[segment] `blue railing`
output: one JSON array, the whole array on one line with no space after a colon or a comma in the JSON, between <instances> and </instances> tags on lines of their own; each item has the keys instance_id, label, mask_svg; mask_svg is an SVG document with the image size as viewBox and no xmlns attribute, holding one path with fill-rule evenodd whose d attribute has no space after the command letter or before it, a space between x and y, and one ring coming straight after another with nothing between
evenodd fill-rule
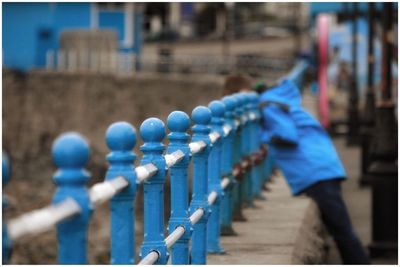
<instances>
[{"instance_id":1,"label":"blue railing","mask_svg":"<svg viewBox=\"0 0 400 267\"><path fill-rule=\"evenodd\" d=\"M135 146L137 137L135 128L127 122L116 122L107 129L106 142L111 152L107 157L109 167L104 182L96 184L89 189L85 185L91 177L85 168L89 158L89 147L86 139L76 132L64 133L54 141L52 149L53 160L58 169L53 178L57 188L51 205L8 221L3 228L3 258L7 263L7 256L13 242L26 235L40 233L56 225L58 242L58 263L63 264L87 264L87 232L91 215L99 203L110 201L111 217L111 264L135 264L134 215L134 201L138 186L143 182L144 198L144 239L140 251L141 260L138 264L166 264L170 255L172 264L206 264L206 253L223 253L220 238L221 227L232 228L232 214L235 208L240 210L243 202L252 203L254 196L260 196L260 189L268 176L268 167L265 150L261 145L258 138L260 114L258 110L258 97L256 93L239 93L210 103L208 107L198 106L193 110L191 118L183 111L174 111L168 116L167 123L169 144L167 148L163 143L166 136L166 128L163 122L156 118L150 118L144 121L140 127L140 135L144 143L140 148L143 156L138 167L133 166L137 156L131 151ZM164 184L168 171L170 176L171 196L171 213L168 224L168 236L164 237ZM192 196L189 204L188 169L193 163ZM8 180L7 169L7 159L3 156L3 187ZM192 121L192 136L187 134ZM234 178L243 176L239 182Z\"/></svg>"},{"instance_id":2,"label":"blue railing","mask_svg":"<svg viewBox=\"0 0 400 267\"><path fill-rule=\"evenodd\" d=\"M169 144L167 148L163 143L166 136L166 128L163 122L156 118L150 118L144 121L140 127L140 135L144 143L140 148L143 154L139 166L135 167L136 155L132 152L137 140L135 127L126 122L117 122L109 126L106 132L106 143L111 152L107 156L109 166L104 182L96 184L89 189L85 186L91 175L84 169L89 159L90 150L86 139L76 132L64 133L54 141L52 149L53 160L58 169L53 177L57 190L50 206L24 214L3 224L3 264L8 262L13 243L23 236L38 234L56 226L58 243L58 263L63 264L87 264L87 244L88 226L92 213L100 203L110 201L111 218L111 264L133 264L137 262L135 258L135 224L134 202L139 183L143 183L144 197L144 238L140 251L140 264L166 264L170 256L172 264L206 264L207 253L224 253L220 240L221 231L228 234L233 232L232 225L233 215L240 220L242 204L253 205L254 198L261 198L261 188L268 179L271 171L271 160L267 156L267 148L260 143L259 135L261 116L258 107L258 95L254 92L241 92L210 103L208 107L198 106L192 111L191 118L183 111L174 111L168 116L167 123ZM171 198L171 211L168 223L168 236L164 237L164 185L168 172L170 176ZM303 62L287 76L294 81L300 80L304 73ZM3 188L9 180L9 170L7 157L3 153ZM192 197L189 203L188 169L191 163L193 167L192 184ZM3 196L3 212L7 207L7 200ZM187 133L192 123L192 137Z\"/></svg>"}]
</instances>

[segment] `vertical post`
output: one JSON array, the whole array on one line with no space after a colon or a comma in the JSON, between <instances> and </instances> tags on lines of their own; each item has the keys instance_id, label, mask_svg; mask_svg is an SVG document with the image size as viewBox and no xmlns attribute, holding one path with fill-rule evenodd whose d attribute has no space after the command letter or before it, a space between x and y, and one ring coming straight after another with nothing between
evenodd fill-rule
<instances>
[{"instance_id":1,"label":"vertical post","mask_svg":"<svg viewBox=\"0 0 400 267\"><path fill-rule=\"evenodd\" d=\"M57 225L58 251L58 262L61 264L87 264L87 234L90 217L92 212L92 208L87 189L85 185L91 176L84 168L88 161L89 157L89 147L87 141L79 134L74 132L70 132L60 135L54 142L52 148L52 154L53 160L58 169L53 178L58 188L51 203L56 204L68 198L74 199L79 205L81 210L80 214L62 222Z\"/></svg>"},{"instance_id":2,"label":"vertical post","mask_svg":"<svg viewBox=\"0 0 400 267\"><path fill-rule=\"evenodd\" d=\"M236 130L234 141L234 159L235 169L240 170L240 174L236 179L238 182L233 192L233 204L234 208L233 215L233 221L245 221L247 220L244 216L242 212L242 204L241 199L243 188L244 180L243 182L244 176L244 169L242 169L241 161L242 155L241 142L242 144L242 138L244 138L244 130L243 132L244 123L242 115L243 111L242 102L238 94L232 96L236 104L235 115L236 119L235 120L238 127Z\"/></svg>"},{"instance_id":3,"label":"vertical post","mask_svg":"<svg viewBox=\"0 0 400 267\"><path fill-rule=\"evenodd\" d=\"M222 177L228 177L230 182L228 186L225 189L225 195L221 203L221 235L231 236L232 235L237 235L232 226L233 200L233 190L235 187L236 181L233 175L233 162L234 158L233 153L234 147L234 140L236 129L233 112L236 104L232 96L225 96L222 100L225 105L226 109L225 114L225 124L231 128L230 132L226 135L223 143L222 156L222 164L221 168L222 173Z\"/></svg>"},{"instance_id":4,"label":"vertical post","mask_svg":"<svg viewBox=\"0 0 400 267\"><path fill-rule=\"evenodd\" d=\"M193 183L192 198L189 211L191 215L198 209L204 209L204 214L200 220L193 226L191 259L191 264L206 264L207 246L207 222L210 212L208 205L208 183L207 178L208 162L208 158L210 151L210 140L208 136L210 129L208 125L211 119L211 112L207 107L199 106L192 111L192 118L194 125L192 128L193 133L192 138L192 142L201 141L205 142L207 146L201 151L193 155Z\"/></svg>"},{"instance_id":5,"label":"vertical post","mask_svg":"<svg viewBox=\"0 0 400 267\"><path fill-rule=\"evenodd\" d=\"M171 206L171 213L169 221L168 230L169 233L173 232L178 226L184 226L185 230L184 234L175 244L172 248L172 264L176 264L185 265L189 264L189 244L192 228L189 218L188 205L188 168L190 160L190 150L188 145L188 141L190 136L186 133L190 126L190 119L188 115L181 111L174 111L168 116L167 125L171 132L168 136L170 142L166 153L172 153L178 150L182 151L185 156L181 161L170 168Z\"/></svg>"},{"instance_id":6,"label":"vertical post","mask_svg":"<svg viewBox=\"0 0 400 267\"><path fill-rule=\"evenodd\" d=\"M215 253L220 254L224 252L220 244L220 205L224 194L221 185L221 165L222 147L224 139L224 134L222 126L224 122L225 106L221 101L215 100L210 103L208 107L211 111L211 130L218 133L220 136L213 145L209 156L208 173L208 192L209 194L214 191L217 193L217 198L211 206L211 213L207 227L208 228L207 235L207 247L208 253Z\"/></svg>"},{"instance_id":7,"label":"vertical post","mask_svg":"<svg viewBox=\"0 0 400 267\"><path fill-rule=\"evenodd\" d=\"M136 143L136 132L133 126L126 122L116 122L109 126L106 132L106 142L111 152L107 157L110 166L106 175L106 180L111 180L118 176L122 176L129 181L129 186L113 197L110 202L111 214L111 264L135 264L135 258L134 220L134 201L137 189L136 182L136 176L134 164L136 156L132 151Z\"/></svg>"},{"instance_id":8,"label":"vertical post","mask_svg":"<svg viewBox=\"0 0 400 267\"><path fill-rule=\"evenodd\" d=\"M375 60L374 53L375 11L375 5L372 1L368 5L368 25L369 29L368 38L368 63L367 86L366 97L363 115L362 134L361 164L361 176L359 181L360 185L364 185L369 184L369 178L367 172L370 161L369 153L372 133L374 124L375 106L375 97L374 78L374 74Z\"/></svg>"},{"instance_id":9,"label":"vertical post","mask_svg":"<svg viewBox=\"0 0 400 267\"><path fill-rule=\"evenodd\" d=\"M245 163L245 169L244 185L242 193L242 201L244 201L245 206L250 207L254 207L252 192L252 188L251 161L250 155L251 149L251 126L252 128L251 122L249 118L249 112L248 99L245 93L240 93L239 97L241 98L243 109L242 120L243 126L244 124L243 131L243 135L241 140L242 158L242 162Z\"/></svg>"},{"instance_id":10,"label":"vertical post","mask_svg":"<svg viewBox=\"0 0 400 267\"><path fill-rule=\"evenodd\" d=\"M253 130L253 136L251 139L253 143L253 152L252 150L253 155L252 159L253 163L253 170L252 174L254 178L253 181L253 194L255 198L262 200L266 198L261 194L261 189L263 184L263 180L261 160L260 154L261 144L260 139L261 141L260 134L260 122L261 116L260 112L258 108L258 94L254 92L249 94L249 100L250 98L252 116L251 117L254 129Z\"/></svg>"},{"instance_id":11,"label":"vertical post","mask_svg":"<svg viewBox=\"0 0 400 267\"><path fill-rule=\"evenodd\" d=\"M359 99L358 92L358 64L357 60L358 42L357 31L358 27L358 3L352 3L353 7L352 22L352 74L351 85L349 94L348 113L348 136L347 141L348 145L353 145L358 143L358 137L359 133L358 130L359 126L358 103Z\"/></svg>"},{"instance_id":12,"label":"vertical post","mask_svg":"<svg viewBox=\"0 0 400 267\"><path fill-rule=\"evenodd\" d=\"M5 223L5 211L8 207L8 201L7 199L4 195L2 198L2 216L3 220L2 229L2 264L8 264L11 256L12 248L12 244L11 240L8 239L7 232L7 228ZM3 190L9 181L10 175L10 166L9 161L7 156L3 151L2 156L2 184Z\"/></svg>"},{"instance_id":13,"label":"vertical post","mask_svg":"<svg viewBox=\"0 0 400 267\"><path fill-rule=\"evenodd\" d=\"M159 257L156 263L159 265L167 263L169 255L164 238L164 184L166 172L166 164L163 155L165 147L162 143L165 136L165 127L163 122L156 118L148 118L140 125L140 133L144 143L140 148L143 154L141 165L152 163L156 166L158 170L156 174L148 179L144 183L144 241L141 248L141 255L142 259L149 253L152 251L157 251Z\"/></svg>"},{"instance_id":14,"label":"vertical post","mask_svg":"<svg viewBox=\"0 0 400 267\"><path fill-rule=\"evenodd\" d=\"M393 3L389 2L385 2L381 13L382 23L382 78L381 83L382 95L376 110L376 115L373 142L371 145L371 162L368 171L372 187L372 241L369 247L371 257L388 256L393 256L397 255L398 247L398 163L398 130L397 119L395 113L395 108L392 97L392 70L391 66L393 58L392 50L393 40Z\"/></svg>"}]
</instances>

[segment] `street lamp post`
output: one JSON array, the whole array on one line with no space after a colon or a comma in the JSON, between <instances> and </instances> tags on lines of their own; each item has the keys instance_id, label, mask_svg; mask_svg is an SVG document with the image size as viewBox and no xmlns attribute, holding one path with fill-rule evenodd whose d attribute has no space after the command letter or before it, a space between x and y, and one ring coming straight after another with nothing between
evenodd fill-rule
<instances>
[{"instance_id":1,"label":"street lamp post","mask_svg":"<svg viewBox=\"0 0 400 267\"><path fill-rule=\"evenodd\" d=\"M393 58L393 54L392 50L393 44L393 3L384 2L381 16L382 20L382 52L381 95L379 103L376 109L375 126L373 140L371 146L371 163L368 169L368 173L371 180L372 190L372 242L369 246L371 257L377 257L385 255L397 255L398 229L398 155L397 146L398 148L397 136L398 132L392 96L392 79L391 62Z\"/></svg>"},{"instance_id":2,"label":"street lamp post","mask_svg":"<svg viewBox=\"0 0 400 267\"><path fill-rule=\"evenodd\" d=\"M352 75L349 95L348 112L348 128L347 145L354 145L358 143L359 137L359 122L358 103L359 99L358 92L358 81L357 76L358 72L357 51L358 40L357 35L357 30L358 4L353 2L352 23Z\"/></svg>"},{"instance_id":3,"label":"street lamp post","mask_svg":"<svg viewBox=\"0 0 400 267\"><path fill-rule=\"evenodd\" d=\"M375 4L371 2L372 3L368 3L368 22L369 26L368 39L368 75L366 96L364 108L362 117L361 140L361 175L359 181L360 185L365 185L369 184L369 179L367 173L368 168L370 161L369 153L370 149L370 144L372 140L372 136L374 124L375 108L375 98L374 75L374 70L375 60L374 53L375 15Z\"/></svg>"}]
</instances>

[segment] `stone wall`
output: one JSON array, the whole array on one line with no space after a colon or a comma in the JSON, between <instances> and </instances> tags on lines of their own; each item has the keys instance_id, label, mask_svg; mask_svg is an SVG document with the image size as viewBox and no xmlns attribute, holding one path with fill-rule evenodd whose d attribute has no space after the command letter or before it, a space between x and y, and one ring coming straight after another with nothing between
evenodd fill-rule
<instances>
[{"instance_id":1,"label":"stone wall","mask_svg":"<svg viewBox=\"0 0 400 267\"><path fill-rule=\"evenodd\" d=\"M182 110L189 114L196 105L206 105L221 95L223 79L212 76L173 76L153 75L117 76L110 74L69 73L36 71L24 74L4 70L3 75L3 148L9 155L12 165L11 181L3 190L9 198L11 205L4 218L11 218L28 211L49 205L55 188L51 178L55 170L51 157L51 144L57 136L66 131L78 131L88 139L91 149L91 155L88 168L93 177L88 185L102 181L107 167L106 156L109 151L105 145L104 136L106 129L111 123L122 120L128 121L135 126L138 133L141 122L149 117L158 117L165 122L169 113L175 110ZM26 237L16 243L11 263L20 264L56 263L55 230L35 237ZM109 260L109 215L107 203L97 208L93 215L89 229L89 263L107 264ZM142 226L142 197L140 189L136 202L137 212L136 229L137 249L143 237ZM141 141L139 136L135 151L138 155L137 165L142 154L138 151ZM166 198L168 199L168 186L166 186ZM168 201L166 201L166 214L168 211Z\"/></svg>"}]
</instances>

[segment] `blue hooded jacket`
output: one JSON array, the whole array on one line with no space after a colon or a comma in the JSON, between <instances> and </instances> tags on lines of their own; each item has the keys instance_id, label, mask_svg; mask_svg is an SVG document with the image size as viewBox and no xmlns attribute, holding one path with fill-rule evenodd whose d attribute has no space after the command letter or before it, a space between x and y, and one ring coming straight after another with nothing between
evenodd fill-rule
<instances>
[{"instance_id":1,"label":"blue hooded jacket","mask_svg":"<svg viewBox=\"0 0 400 267\"><path fill-rule=\"evenodd\" d=\"M263 120L263 124L261 136L262 142L269 144L269 151L276 165L283 173L294 195L301 193L301 191L322 180L339 179L345 179L345 171L329 136L316 119L315 119L301 107L301 98L299 90L293 82L289 80L284 80L281 84L264 92L260 97L260 101L262 108Z\"/></svg>"}]
</instances>

